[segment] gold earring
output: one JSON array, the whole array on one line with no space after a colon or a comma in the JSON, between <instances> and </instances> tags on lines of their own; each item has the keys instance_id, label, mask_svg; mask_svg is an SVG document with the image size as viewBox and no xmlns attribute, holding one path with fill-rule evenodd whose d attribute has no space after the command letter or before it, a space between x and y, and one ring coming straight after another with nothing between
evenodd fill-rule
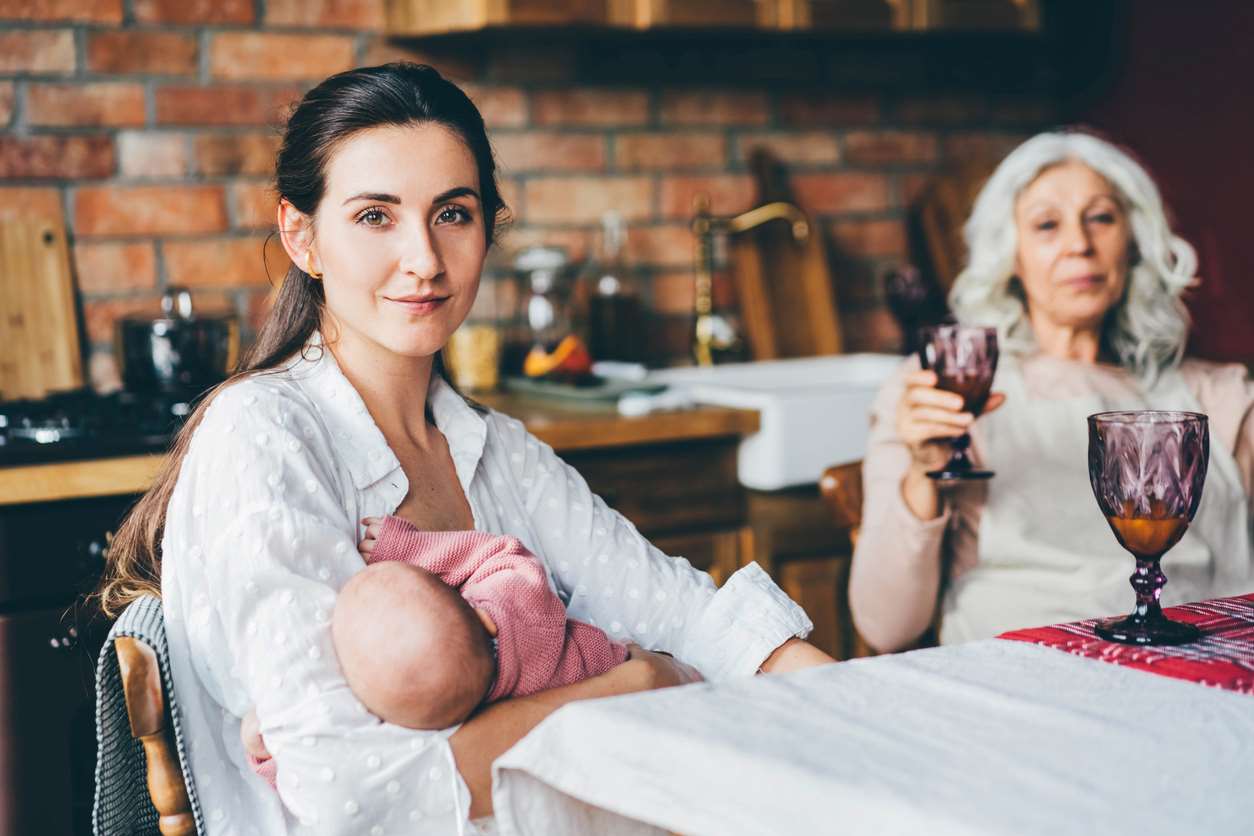
<instances>
[{"instance_id":1,"label":"gold earring","mask_svg":"<svg viewBox=\"0 0 1254 836\"><path fill-rule=\"evenodd\" d=\"M307 251L306 256L306 272L313 280L322 280L323 274L314 270L312 262L312 251Z\"/></svg>"}]
</instances>

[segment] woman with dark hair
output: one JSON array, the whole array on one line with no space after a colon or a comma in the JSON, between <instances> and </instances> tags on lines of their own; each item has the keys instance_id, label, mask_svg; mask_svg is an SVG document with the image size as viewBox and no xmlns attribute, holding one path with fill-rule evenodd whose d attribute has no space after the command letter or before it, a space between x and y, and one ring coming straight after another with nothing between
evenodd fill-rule
<instances>
[{"instance_id":1,"label":"woman with dark hair","mask_svg":"<svg viewBox=\"0 0 1254 836\"><path fill-rule=\"evenodd\" d=\"M753 564L719 588L683 560L665 556L590 491L578 474L510 417L468 405L443 378L439 352L470 310L503 205L482 118L465 94L427 66L394 64L342 72L310 90L291 115L277 161L280 235L292 262L273 308L240 372L206 399L181 432L166 469L115 537L102 596L104 611L115 614L139 593L162 595L176 687L197 787L210 832L284 833L300 824L317 833L473 833L472 819L491 814L491 762L552 711L570 701L690 682L689 663L709 680L823 664L829 657L799 639L811 628L807 617ZM675 655L636 650L629 661L596 678L487 707L460 726L432 733L391 725L371 716L350 692L335 658L329 627L338 592L364 565L357 551L362 517L394 514L427 531L477 529L516 537L538 556L571 617L598 625L614 638ZM278 796L248 769L239 738L240 718L251 708L279 768Z\"/></svg>"}]
</instances>

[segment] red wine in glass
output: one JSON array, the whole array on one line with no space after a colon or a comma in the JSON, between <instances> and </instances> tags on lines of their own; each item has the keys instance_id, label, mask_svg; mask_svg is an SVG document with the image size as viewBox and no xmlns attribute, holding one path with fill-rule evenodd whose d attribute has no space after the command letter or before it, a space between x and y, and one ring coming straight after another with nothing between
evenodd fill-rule
<instances>
[{"instance_id":1,"label":"red wine in glass","mask_svg":"<svg viewBox=\"0 0 1254 836\"><path fill-rule=\"evenodd\" d=\"M1162 612L1159 598L1167 579L1161 568L1161 557L1182 538L1200 503L1209 457L1208 417L1198 413L1159 411L1101 412L1088 417L1089 435L1088 459L1090 482L1099 505L1119 543L1135 557L1137 567L1129 580L1136 594L1136 606L1131 615L1099 621L1094 629L1098 636L1116 642L1143 645L1181 644L1197 639L1201 632L1193 625L1168 619Z\"/></svg>"},{"instance_id":2,"label":"red wine in glass","mask_svg":"<svg viewBox=\"0 0 1254 836\"><path fill-rule=\"evenodd\" d=\"M955 325L940 325L923 331L919 354L922 367L934 371L938 379L937 388L962 395L965 411L978 417L988 400L998 360L998 347L996 329ZM939 470L929 471L926 475L932 479L945 481L958 480L987 479L995 475L992 471L977 469L969 457L970 435L966 432L952 441L952 453L948 462Z\"/></svg>"}]
</instances>

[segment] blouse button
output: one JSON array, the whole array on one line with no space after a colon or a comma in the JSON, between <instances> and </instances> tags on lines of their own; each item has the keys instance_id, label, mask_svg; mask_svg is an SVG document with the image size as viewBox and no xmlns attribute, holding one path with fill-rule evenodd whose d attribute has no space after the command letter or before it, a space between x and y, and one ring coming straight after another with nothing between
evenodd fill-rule
<instances>
[{"instance_id":1,"label":"blouse button","mask_svg":"<svg viewBox=\"0 0 1254 836\"><path fill-rule=\"evenodd\" d=\"M378 825L376 825L371 828L371 836L383 836L384 831L382 827Z\"/></svg>"},{"instance_id":2,"label":"blouse button","mask_svg":"<svg viewBox=\"0 0 1254 836\"><path fill-rule=\"evenodd\" d=\"M350 816L355 816L360 811L360 807L358 803L352 800L348 800L344 806L345 812Z\"/></svg>"},{"instance_id":3,"label":"blouse button","mask_svg":"<svg viewBox=\"0 0 1254 836\"><path fill-rule=\"evenodd\" d=\"M388 793L394 795L398 794L400 790L400 785L398 781L392 780L386 785L386 789Z\"/></svg>"},{"instance_id":4,"label":"blouse button","mask_svg":"<svg viewBox=\"0 0 1254 836\"><path fill-rule=\"evenodd\" d=\"M333 782L335 779L335 771L329 767L322 768L321 775L322 779L327 782Z\"/></svg>"},{"instance_id":5,"label":"blouse button","mask_svg":"<svg viewBox=\"0 0 1254 836\"><path fill-rule=\"evenodd\" d=\"M372 769L376 769L380 766L381 760L377 755L370 755L366 761L367 765Z\"/></svg>"},{"instance_id":6,"label":"blouse button","mask_svg":"<svg viewBox=\"0 0 1254 836\"><path fill-rule=\"evenodd\" d=\"M431 767L428 773L428 779L434 782L439 781L443 776L443 770L439 767Z\"/></svg>"}]
</instances>

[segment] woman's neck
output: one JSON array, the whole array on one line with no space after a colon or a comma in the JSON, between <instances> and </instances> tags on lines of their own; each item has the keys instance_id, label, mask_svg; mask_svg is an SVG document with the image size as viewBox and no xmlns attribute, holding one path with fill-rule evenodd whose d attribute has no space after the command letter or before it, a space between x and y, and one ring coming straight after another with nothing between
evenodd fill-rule
<instances>
[{"instance_id":1,"label":"woman's neck","mask_svg":"<svg viewBox=\"0 0 1254 836\"><path fill-rule=\"evenodd\" d=\"M397 354L370 340L341 328L333 330L339 330L338 339L326 342L342 372L358 392L372 416L387 438L399 433L420 448L425 449L431 438L426 418L427 394L433 367L433 356L409 357Z\"/></svg>"},{"instance_id":2,"label":"woman's neck","mask_svg":"<svg viewBox=\"0 0 1254 836\"><path fill-rule=\"evenodd\" d=\"M1033 334L1040 353L1053 358L1093 364L1099 361L1101 350L1101 336L1098 328L1062 326L1039 317L1031 317Z\"/></svg>"}]
</instances>

